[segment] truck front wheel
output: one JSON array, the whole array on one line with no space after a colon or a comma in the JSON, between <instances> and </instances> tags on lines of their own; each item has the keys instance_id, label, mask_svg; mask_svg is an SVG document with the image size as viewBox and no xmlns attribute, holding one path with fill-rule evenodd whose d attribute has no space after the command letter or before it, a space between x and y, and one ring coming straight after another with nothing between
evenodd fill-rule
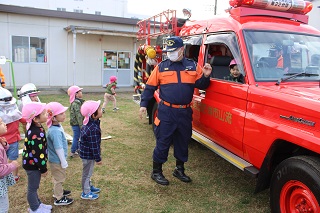
<instances>
[{"instance_id":1,"label":"truck front wheel","mask_svg":"<svg viewBox=\"0 0 320 213\"><path fill-rule=\"evenodd\" d=\"M297 212L314 212L312 213L320 212L319 202L320 200L320 162L319 158L310 156L295 156L287 159L280 163L276 168L273 174L271 179L270 196L270 204L272 212L278 213Z\"/></svg>"}]
</instances>

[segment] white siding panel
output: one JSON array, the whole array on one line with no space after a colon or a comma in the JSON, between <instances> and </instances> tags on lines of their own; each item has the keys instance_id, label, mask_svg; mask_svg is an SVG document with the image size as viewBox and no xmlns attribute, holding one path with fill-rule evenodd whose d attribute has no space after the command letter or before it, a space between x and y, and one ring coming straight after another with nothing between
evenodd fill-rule
<instances>
[{"instance_id":1,"label":"white siding panel","mask_svg":"<svg viewBox=\"0 0 320 213\"><path fill-rule=\"evenodd\" d=\"M12 49L11 36L15 36L42 37L47 38L47 63L13 63L15 74L15 80L17 88L19 88L26 83L32 82L38 87L67 87L75 84L81 86L101 86L103 69L102 58L102 50L125 51L132 52L130 76L126 77L133 83L132 77L133 75L133 65L135 53L134 47L135 39L129 37L96 35L92 34L76 34L76 58L74 66L73 59L74 42L72 33L68 33L64 28L71 25L78 26L109 29L111 31L122 31L129 32L136 31L134 26L127 25L107 24L100 22L78 20L54 18L8 13L0 13L0 41L0 55L4 55L11 60ZM9 63L1 66L7 78L7 84L9 87L13 86Z\"/></svg>"},{"instance_id":2,"label":"white siding panel","mask_svg":"<svg viewBox=\"0 0 320 213\"><path fill-rule=\"evenodd\" d=\"M11 57L9 49L10 49L9 42L10 39L8 35L8 24L5 22L0 21L0 27L1 31L0 36L0 41L3 41L1 42L0 43L0 56L4 56L9 59L11 59ZM6 77L6 84L7 86L11 86L12 85L11 76L9 79L9 74L10 68L9 63L4 64L6 65L0 65L4 74ZM4 19L1 20L5 21Z\"/></svg>"},{"instance_id":3,"label":"white siding panel","mask_svg":"<svg viewBox=\"0 0 320 213\"><path fill-rule=\"evenodd\" d=\"M100 36L96 35L85 35L77 34L77 48L76 67L77 71L76 80L76 85L91 86L97 86L101 85L101 44L99 40Z\"/></svg>"},{"instance_id":4,"label":"white siding panel","mask_svg":"<svg viewBox=\"0 0 320 213\"><path fill-rule=\"evenodd\" d=\"M101 22L97 22L87 21L77 20L69 19L67 25L70 26L68 25L80 26L91 27L102 28L102 24Z\"/></svg>"},{"instance_id":5,"label":"white siding panel","mask_svg":"<svg viewBox=\"0 0 320 213\"><path fill-rule=\"evenodd\" d=\"M15 83L17 87L18 88L25 84L26 83L30 82L30 77L29 72L30 74L29 68L26 64L22 63L13 63L13 67L15 80ZM11 70L7 73L5 73L7 79L10 79L10 86L13 86ZM8 65L8 70L9 68L9 63ZM8 87L8 84L7 85Z\"/></svg>"},{"instance_id":6,"label":"white siding panel","mask_svg":"<svg viewBox=\"0 0 320 213\"><path fill-rule=\"evenodd\" d=\"M29 74L30 78L30 82L34 83L37 87L37 85L46 86L46 87L49 86L49 69L47 65L45 64L30 64L29 68L30 68ZM24 82L27 83L29 82Z\"/></svg>"},{"instance_id":7,"label":"white siding panel","mask_svg":"<svg viewBox=\"0 0 320 213\"><path fill-rule=\"evenodd\" d=\"M8 21L12 23L18 23L28 25L46 26L48 25L48 18L44 17L31 16L27 15L23 15L9 14L8 17Z\"/></svg>"},{"instance_id":8,"label":"white siding panel","mask_svg":"<svg viewBox=\"0 0 320 213\"><path fill-rule=\"evenodd\" d=\"M2 22L7 23L8 21L8 17L7 13L0 13L0 22Z\"/></svg>"},{"instance_id":9,"label":"white siding panel","mask_svg":"<svg viewBox=\"0 0 320 213\"><path fill-rule=\"evenodd\" d=\"M11 23L9 28L9 32L10 36L24 36L39 37L43 37L48 38L48 26L42 26L30 24L27 25L22 23Z\"/></svg>"},{"instance_id":10,"label":"white siding panel","mask_svg":"<svg viewBox=\"0 0 320 213\"><path fill-rule=\"evenodd\" d=\"M49 25L52 27L61 27L62 29L67 26L68 26L68 21L65 19L54 18L50 18L49 21Z\"/></svg>"},{"instance_id":11,"label":"white siding panel","mask_svg":"<svg viewBox=\"0 0 320 213\"><path fill-rule=\"evenodd\" d=\"M68 33L60 27L50 27L50 31L49 35L50 39L48 39L48 57L49 71L50 81L49 86L68 86L68 53L67 55L68 43L67 41Z\"/></svg>"}]
</instances>

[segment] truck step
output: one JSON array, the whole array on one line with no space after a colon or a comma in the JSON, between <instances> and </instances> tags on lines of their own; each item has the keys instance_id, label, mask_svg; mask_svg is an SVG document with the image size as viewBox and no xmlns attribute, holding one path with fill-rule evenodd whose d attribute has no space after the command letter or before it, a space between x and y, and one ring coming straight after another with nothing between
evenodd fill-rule
<instances>
[{"instance_id":1,"label":"truck step","mask_svg":"<svg viewBox=\"0 0 320 213\"><path fill-rule=\"evenodd\" d=\"M226 160L235 166L251 176L256 178L258 176L259 170L251 164L234 154L225 149L211 140L204 136L193 130L192 134L192 138L205 146Z\"/></svg>"}]
</instances>

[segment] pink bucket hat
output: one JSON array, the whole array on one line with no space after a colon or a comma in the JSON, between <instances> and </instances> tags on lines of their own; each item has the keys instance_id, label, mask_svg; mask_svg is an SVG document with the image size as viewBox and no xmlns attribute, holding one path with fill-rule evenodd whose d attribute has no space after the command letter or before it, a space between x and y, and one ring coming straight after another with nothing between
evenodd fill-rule
<instances>
[{"instance_id":1,"label":"pink bucket hat","mask_svg":"<svg viewBox=\"0 0 320 213\"><path fill-rule=\"evenodd\" d=\"M26 127L27 131L29 129L33 119L34 118L43 112L44 109L45 111L46 105L45 103L35 102L31 102L26 104L25 104L22 109L22 117L26 120L27 124Z\"/></svg>"},{"instance_id":2,"label":"pink bucket hat","mask_svg":"<svg viewBox=\"0 0 320 213\"><path fill-rule=\"evenodd\" d=\"M84 116L83 125L86 125L89 121L90 116L99 108L101 100L100 102L100 100L96 101L89 100L87 101L86 101L82 104L81 109L81 114Z\"/></svg>"},{"instance_id":3,"label":"pink bucket hat","mask_svg":"<svg viewBox=\"0 0 320 213\"><path fill-rule=\"evenodd\" d=\"M117 81L117 77L115 76L110 76L110 82L112 83L116 81Z\"/></svg>"},{"instance_id":4,"label":"pink bucket hat","mask_svg":"<svg viewBox=\"0 0 320 213\"><path fill-rule=\"evenodd\" d=\"M81 90L84 89L79 87L75 85L70 87L69 86L68 93L69 97L70 95L70 103L74 102L76 93Z\"/></svg>"},{"instance_id":5,"label":"pink bucket hat","mask_svg":"<svg viewBox=\"0 0 320 213\"><path fill-rule=\"evenodd\" d=\"M46 107L48 115L47 125L48 129L52 124L52 120L54 117L55 116L60 114L64 112L69 108L67 107L65 107L61 104L57 102L51 102L47 104Z\"/></svg>"},{"instance_id":6,"label":"pink bucket hat","mask_svg":"<svg viewBox=\"0 0 320 213\"><path fill-rule=\"evenodd\" d=\"M236 65L237 63L238 62L234 59L232 60L231 61L229 65L229 67L232 65Z\"/></svg>"}]
</instances>

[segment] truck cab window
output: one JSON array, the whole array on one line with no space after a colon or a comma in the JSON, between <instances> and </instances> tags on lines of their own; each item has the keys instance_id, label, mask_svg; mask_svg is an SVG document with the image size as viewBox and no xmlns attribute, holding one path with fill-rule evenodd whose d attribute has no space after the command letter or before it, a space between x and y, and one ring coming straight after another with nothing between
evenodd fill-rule
<instances>
[{"instance_id":1,"label":"truck cab window","mask_svg":"<svg viewBox=\"0 0 320 213\"><path fill-rule=\"evenodd\" d=\"M198 58L200 49L200 45L186 45L185 48L185 57L193 60L197 62L198 62Z\"/></svg>"},{"instance_id":2,"label":"truck cab window","mask_svg":"<svg viewBox=\"0 0 320 213\"><path fill-rule=\"evenodd\" d=\"M237 40L233 33L218 34L208 35L205 43L206 47L205 62L209 63L212 67L212 71L211 76L213 78L224 80L232 81L240 83L243 83L244 79L240 82L231 77L231 72L229 68L230 63L234 58L237 63L237 67L235 67L239 74L244 78L245 74L242 65L242 60L239 53L239 48L237 44Z\"/></svg>"},{"instance_id":3,"label":"truck cab window","mask_svg":"<svg viewBox=\"0 0 320 213\"><path fill-rule=\"evenodd\" d=\"M191 59L197 62L198 62L198 58L200 49L200 47L202 44L202 42L203 36L198 35L196 36L192 36L183 38L183 39L185 46L185 57L189 59Z\"/></svg>"},{"instance_id":4,"label":"truck cab window","mask_svg":"<svg viewBox=\"0 0 320 213\"><path fill-rule=\"evenodd\" d=\"M320 71L319 63L320 57L319 51L320 47L319 37L318 36L271 31L246 31L245 36L247 47L249 54L253 71L256 81L267 81L271 82L298 73L304 72L308 74L307 76L299 76L291 80L300 80L310 81L319 79Z\"/></svg>"},{"instance_id":5,"label":"truck cab window","mask_svg":"<svg viewBox=\"0 0 320 213\"><path fill-rule=\"evenodd\" d=\"M212 70L211 77L214 78L226 80L235 82L242 83L244 82L243 75L240 70L240 66L238 64L240 60L235 60L228 46L224 44L217 44L213 43L215 44L209 44L207 47L207 63L208 63L212 66ZM230 64L232 61L232 65Z\"/></svg>"}]
</instances>

